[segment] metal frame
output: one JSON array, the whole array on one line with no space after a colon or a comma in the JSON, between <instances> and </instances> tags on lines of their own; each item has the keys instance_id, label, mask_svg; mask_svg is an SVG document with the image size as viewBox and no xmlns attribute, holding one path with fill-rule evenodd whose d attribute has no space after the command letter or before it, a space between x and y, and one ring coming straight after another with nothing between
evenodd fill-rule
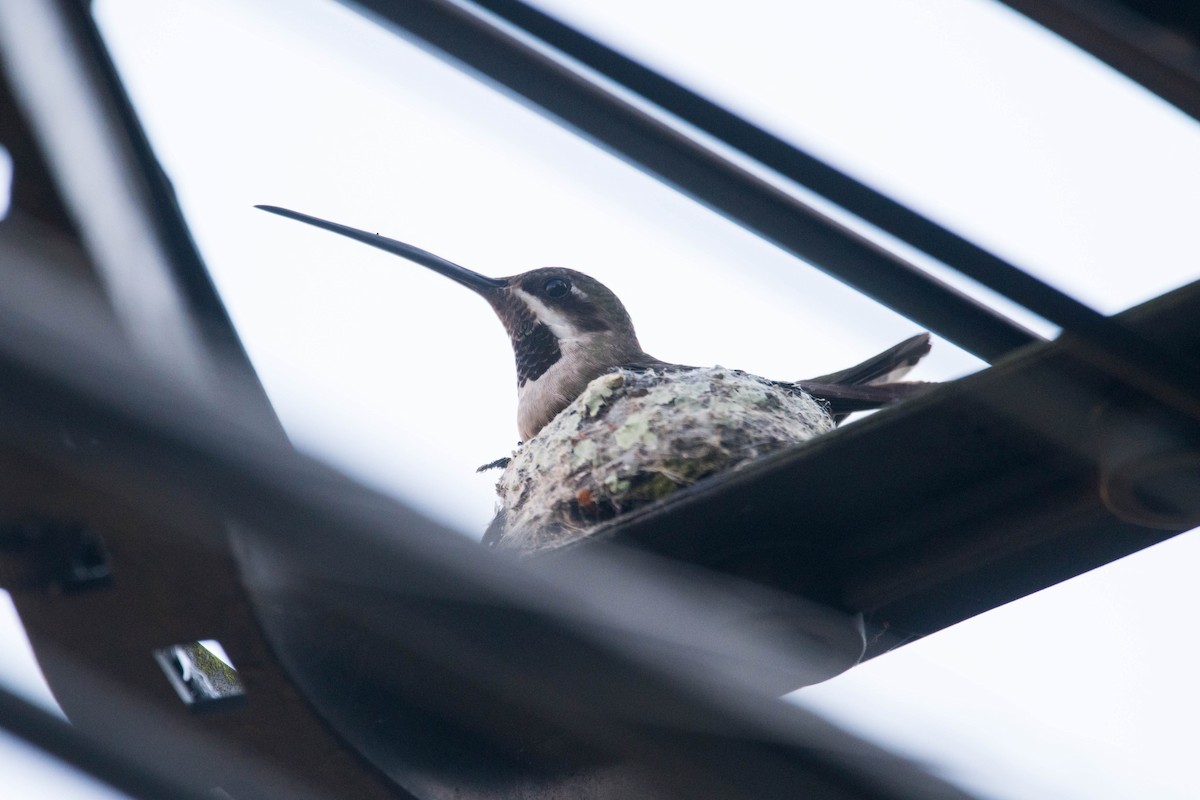
<instances>
[{"instance_id":1,"label":"metal frame","mask_svg":"<svg viewBox=\"0 0 1200 800\"><path fill-rule=\"evenodd\" d=\"M399 34L409 36L532 104L535 108L771 242L988 361L1040 340L1038 336L815 210L529 46L483 18L445 0L343 0L348 5L394 25Z\"/></svg>"},{"instance_id":2,"label":"metal frame","mask_svg":"<svg viewBox=\"0 0 1200 800\"><path fill-rule=\"evenodd\" d=\"M213 800L212 794L195 790L181 783L174 775L156 770L149 759L139 762L125 758L119 749L106 746L94 737L79 731L68 722L0 687L0 727L51 755L114 788L136 797L170 797L179 800Z\"/></svg>"},{"instance_id":3,"label":"metal frame","mask_svg":"<svg viewBox=\"0 0 1200 800\"><path fill-rule=\"evenodd\" d=\"M739 167L490 23L447 0L342 0L392 23L401 32L512 92L546 114L754 232L991 363L1040 338ZM1200 364L1134 332L1019 269L912 213L885 219L898 205L760 130L709 104L701 104L696 96L543 15L532 13L512 0L485 0L480 6L503 13L504 18L571 55L733 147L796 179L817 177L820 190L853 206L847 208L911 243L923 245L947 265L1090 342L1094 356L1126 374L1186 413L1200 415Z\"/></svg>"},{"instance_id":4,"label":"metal frame","mask_svg":"<svg viewBox=\"0 0 1200 800\"><path fill-rule=\"evenodd\" d=\"M1186 362L1034 276L728 110L520 0L468 0L632 92L637 94L679 119L827 199L855 215L1070 333L1085 337L1101 351L1162 384L1173 384L1193 393L1200 388L1200 377L1195 364ZM1009 3L1035 18L1056 20L1053 3ZM824 267L839 278L843 275L837 263ZM1077 37L1087 39L1090 29L1077 31ZM1142 64L1152 61L1143 50Z\"/></svg>"},{"instance_id":5,"label":"metal frame","mask_svg":"<svg viewBox=\"0 0 1200 800\"><path fill-rule=\"evenodd\" d=\"M94 272L132 343L163 369L190 383L197 392L214 387L214 369L233 370L251 394L257 393L263 424L283 433L184 222L173 191L151 149L86 8L69 0L13 0L0 6L0 58L47 167L60 188L63 207L77 236L92 258Z\"/></svg>"},{"instance_id":6,"label":"metal frame","mask_svg":"<svg viewBox=\"0 0 1200 800\"><path fill-rule=\"evenodd\" d=\"M1007 5L1095 56L1194 118L1200 120L1200 44L1196 37L1194 8L1192 12L1193 26L1191 32L1170 27L1168 20L1172 15L1186 17L1188 3L1153 0L1001 0Z\"/></svg>"},{"instance_id":7,"label":"metal frame","mask_svg":"<svg viewBox=\"0 0 1200 800\"><path fill-rule=\"evenodd\" d=\"M1006 261L764 129L555 18L519 0L469 0L511 24L707 134L834 203L868 222L1066 330L1094 329L1098 313Z\"/></svg>"}]
</instances>

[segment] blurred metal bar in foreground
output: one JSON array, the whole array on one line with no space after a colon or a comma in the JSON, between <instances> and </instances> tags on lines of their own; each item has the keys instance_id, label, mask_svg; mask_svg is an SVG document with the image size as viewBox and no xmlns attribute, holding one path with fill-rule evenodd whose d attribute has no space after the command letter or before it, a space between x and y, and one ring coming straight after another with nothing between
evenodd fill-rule
<instances>
[{"instance_id":1,"label":"blurred metal bar in foreground","mask_svg":"<svg viewBox=\"0 0 1200 800\"><path fill-rule=\"evenodd\" d=\"M152 726L163 724L134 703L127 707L127 713L113 719L107 739L80 730L69 722L41 708L0 686L0 727L51 755L110 786L135 798L172 798L176 800L214 800L214 793L197 789L172 768L176 764L160 750L155 751L152 758L131 759L125 747L113 743L121 741L121 733L136 725ZM184 736L185 746L210 759L240 758L201 738ZM167 751L180 744L179 740L162 742ZM299 797L311 797L300 787L293 787Z\"/></svg>"},{"instance_id":2,"label":"blurred metal bar in foreground","mask_svg":"<svg viewBox=\"0 0 1200 800\"><path fill-rule=\"evenodd\" d=\"M262 429L252 406L194 396L125 352L118 336L38 274L10 264L0 310L0 446L9 480L0 503L6 517L32 510L86 520L105 540L113 568L111 585L65 595L33 588L13 593L50 683L79 729L102 737L130 707L120 696L96 690L93 671L181 725L262 759L262 772L281 771L320 795L370 797L405 796L381 778L391 774L431 796L466 781L491 798L560 780L564 762L570 774L619 765L618 785L655 797L961 798L965 796L906 762L754 689L742 662L682 655L747 651L766 661L786 659L797 643L753 630L732 630L695 599L734 585L723 578L674 572L612 551L574 567L536 571L501 558L288 448ZM247 689L244 707L200 716L187 711L153 659L153 648L203 638L217 639L227 648ZM169 728L134 725L116 743L130 759L158 758L173 735ZM333 735L311 711L315 704L331 722L363 718L365 733L392 749L372 751L374 767L359 760L352 729ZM226 788L260 774L231 760L204 761L209 779ZM238 520L239 563L227 549L226 519ZM293 797L294 793L255 783L263 797ZM430 755L421 744L445 744Z\"/></svg>"},{"instance_id":3,"label":"blurred metal bar in foreground","mask_svg":"<svg viewBox=\"0 0 1200 800\"><path fill-rule=\"evenodd\" d=\"M0 5L0 65L35 143L28 151L41 150L63 204L130 342L161 368L190 383L195 391L207 391L238 374L244 386L257 389L260 418L283 435L184 223L172 189L155 158L95 28L88 6L64 0L7 0ZM218 365L226 372L221 381L209 381ZM28 179L22 163L15 177L23 185Z\"/></svg>"}]
</instances>

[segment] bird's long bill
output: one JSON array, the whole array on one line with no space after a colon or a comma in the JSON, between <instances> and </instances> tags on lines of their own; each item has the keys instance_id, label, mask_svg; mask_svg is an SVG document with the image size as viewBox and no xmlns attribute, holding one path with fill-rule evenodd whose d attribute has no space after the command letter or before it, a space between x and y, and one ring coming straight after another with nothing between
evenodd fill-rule
<instances>
[{"instance_id":1,"label":"bird's long bill","mask_svg":"<svg viewBox=\"0 0 1200 800\"><path fill-rule=\"evenodd\" d=\"M255 207L265 211L312 225L353 239L402 257L426 267L478 292L500 288L506 285L505 281L481 275L420 248L396 240L287 209L268 205L256 205Z\"/></svg>"}]
</instances>

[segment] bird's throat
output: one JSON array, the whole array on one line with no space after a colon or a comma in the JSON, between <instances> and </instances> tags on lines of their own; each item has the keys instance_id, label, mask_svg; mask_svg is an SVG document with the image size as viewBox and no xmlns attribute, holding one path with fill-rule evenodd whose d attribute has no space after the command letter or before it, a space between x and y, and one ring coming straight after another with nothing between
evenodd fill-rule
<instances>
[{"instance_id":1,"label":"bird's throat","mask_svg":"<svg viewBox=\"0 0 1200 800\"><path fill-rule=\"evenodd\" d=\"M561 360L562 354L557 337L548 327L540 323L534 323L511 334L517 376L518 388L524 387L529 381L535 381L544 375L553 365Z\"/></svg>"}]
</instances>

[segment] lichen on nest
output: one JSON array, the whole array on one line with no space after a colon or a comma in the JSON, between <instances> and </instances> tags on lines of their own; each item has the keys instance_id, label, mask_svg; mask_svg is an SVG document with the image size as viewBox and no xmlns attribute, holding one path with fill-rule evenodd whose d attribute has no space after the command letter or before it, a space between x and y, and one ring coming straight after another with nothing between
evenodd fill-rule
<instances>
[{"instance_id":1,"label":"lichen on nest","mask_svg":"<svg viewBox=\"0 0 1200 800\"><path fill-rule=\"evenodd\" d=\"M734 469L766 454L809 439L834 427L834 422L822 404L801 391L736 370L715 367L668 372L618 370L600 377L511 457L498 482L500 538L492 540L496 546L530 553L557 547L582 538L599 523L658 500L705 477Z\"/></svg>"}]
</instances>

